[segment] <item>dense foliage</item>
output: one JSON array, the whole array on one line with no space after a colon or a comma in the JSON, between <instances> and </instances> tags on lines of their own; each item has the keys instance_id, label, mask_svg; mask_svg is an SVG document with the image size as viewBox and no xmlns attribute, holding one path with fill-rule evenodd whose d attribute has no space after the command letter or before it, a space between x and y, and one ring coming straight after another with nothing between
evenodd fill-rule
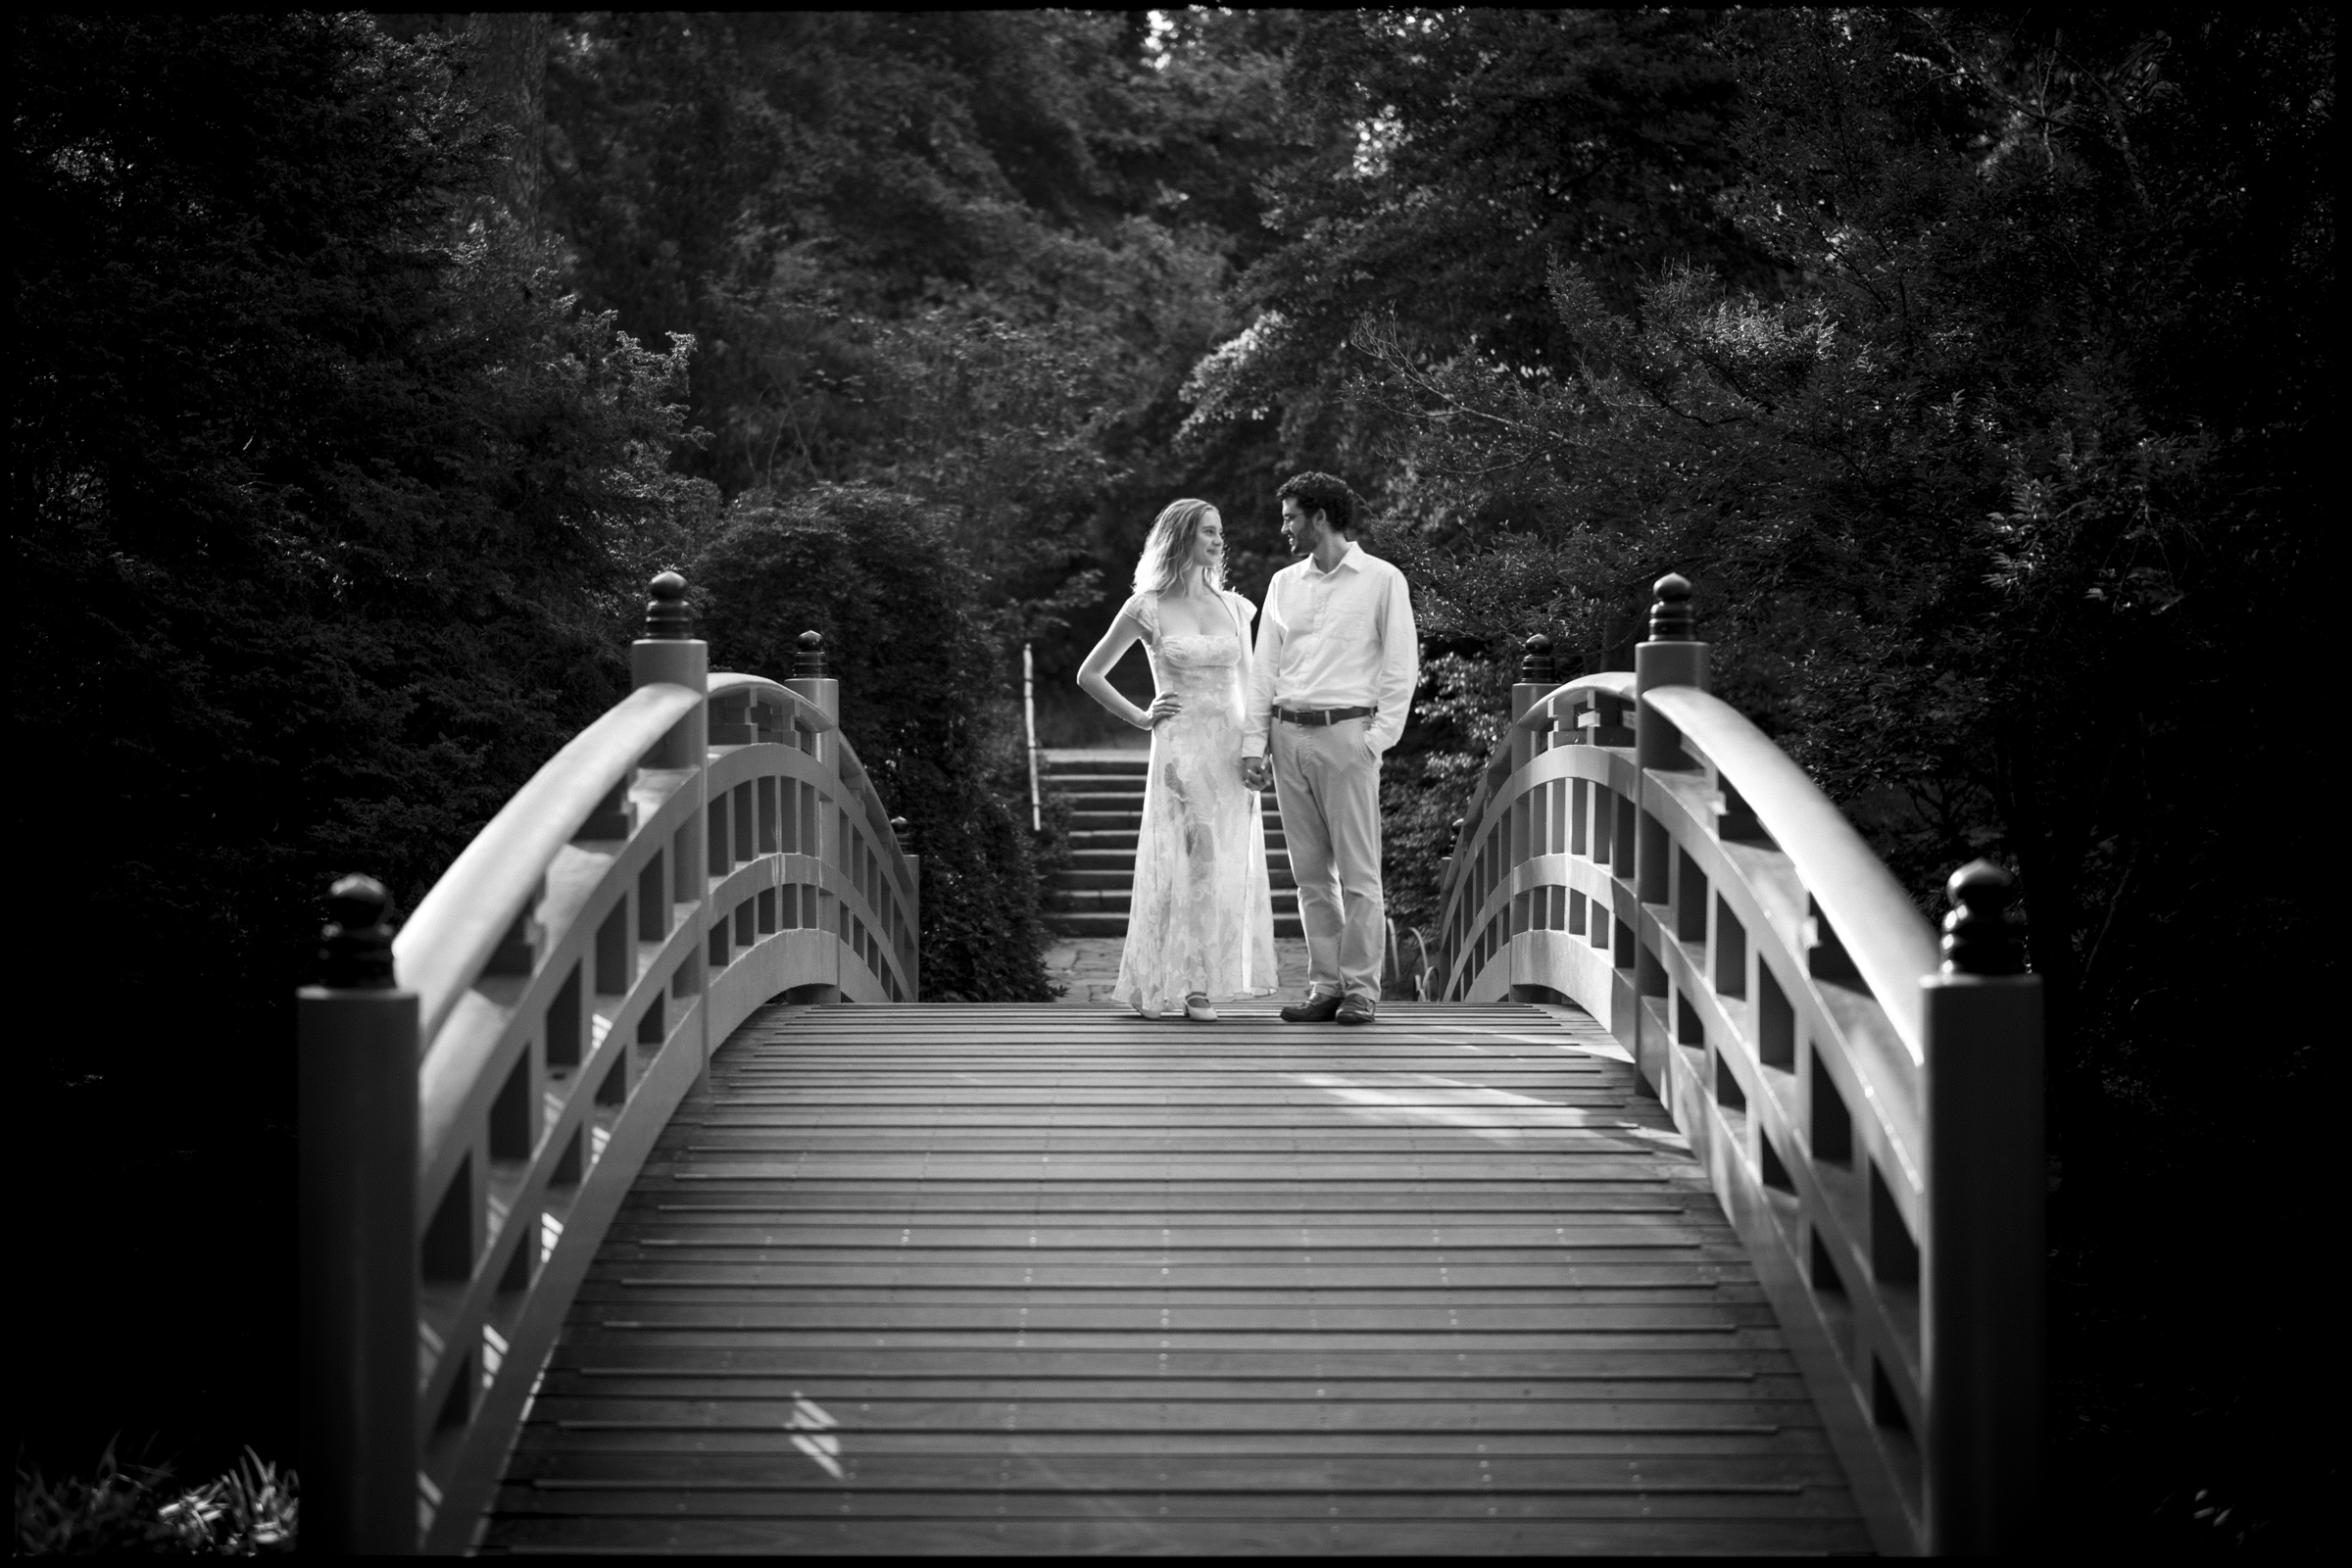
<instances>
[{"instance_id":1,"label":"dense foliage","mask_svg":"<svg viewBox=\"0 0 2352 1568\"><path fill-rule=\"evenodd\" d=\"M2333 21L2310 9L2222 13L1500 11L407 16L20 21L11 532L29 576L18 732L55 781L24 881L47 896L31 956L52 996L110 995L120 1027L39 1030L24 1160L106 1152L74 1208L145 1216L93 1252L83 1212L20 1206L33 1248L86 1259L44 1329L154 1343L149 1360L38 1367L25 1394L51 1437L94 1452L124 1410L233 1446L284 1432L267 1375L284 1336L285 996L323 876L359 864L414 897L520 778L625 683L619 653L647 574L687 569L718 666L785 673L801 630L826 634L852 738L924 852L927 989L981 999L1042 996L1036 866L1009 675L1034 641L1052 724L1086 731L1054 698L1109 613L1149 517L1182 493L1220 504L1246 593L1278 564L1272 486L1298 467L1339 470L1374 501L1374 548L1406 566L1426 637L1422 701L1383 781L1394 912L1427 925L1435 861L1498 723L1517 641L1542 629L1582 668L1626 666L1651 578L1690 573L1723 690L1801 759L1919 892L1977 853L2018 867L2052 1005L2059 1484L2103 1543L2282 1542L2325 1477L2296 1444L2285 1362L2320 1326L2182 1250L2226 1233L2245 1257L2293 1255L2316 1154L2316 1033L2295 1010L2241 1036L2250 970L2318 996L2332 975L2309 880L2278 875L2235 795L2316 771L2294 672L2319 667L2302 595L2318 562L2332 253ZM222 1316L160 1329L132 1313L176 1269Z\"/></svg>"},{"instance_id":2,"label":"dense foliage","mask_svg":"<svg viewBox=\"0 0 2352 1568\"><path fill-rule=\"evenodd\" d=\"M2177 1266L2178 1237L2234 1228L2283 1252L2302 1217L2274 1205L2280 1158L2317 1162L2318 1131L2280 1108L2311 1104L2319 1063L2313 1035L2291 1026L2250 1059L2227 1027L2249 974L2211 946L2221 910L2246 957L2326 988L2325 919L2305 887L2277 877L2194 760L2212 740L2237 779L2299 777L2315 765L2300 682L2246 676L2317 666L2271 606L2320 565L2332 231L2332 24L2321 13L2077 17L2065 28L1985 15L1783 12L1713 21L1458 13L1326 19L1369 63L1301 78L1351 105L1372 138L1313 222L1254 272L1259 333L1201 383L1204 416L1239 394L1280 402L1307 439L1351 449L1386 506L1385 547L1406 566L1433 649L1431 698L1388 780L1391 883L1403 918L1426 919L1446 826L1493 737L1516 642L1541 629L1593 667L1626 667L1649 581L1670 568L1694 577L1723 693L1765 722L1862 824L1928 905L1945 871L1982 853L2017 866L2050 1004L2063 1487L2135 1518L2280 1520L2314 1482L2273 1352L2320 1331L2307 1309L2272 1300L2250 1314L2234 1281ZM1612 56L1575 37L1596 27L1636 49L1671 27L1679 74L1610 75L1642 108L1543 164L1565 174L1585 159L1624 178L1653 157L1678 200L1641 204L1660 232L1698 187L1725 227L1668 253L1638 223L1592 241L1596 206L1496 155L1465 177L1448 157L1507 94L1537 130L1600 112L1609 92L1542 64L1563 46L1596 73ZM1659 132L1705 111L1712 158L1686 173ZM2191 1337L2232 1348L2154 1374ZM1398 278L1441 284L1443 306L1415 309ZM1385 281L1335 289L1350 266ZM1319 322L1303 360L1285 349Z\"/></svg>"},{"instance_id":3,"label":"dense foliage","mask_svg":"<svg viewBox=\"0 0 2352 1568\"><path fill-rule=\"evenodd\" d=\"M28 1344L148 1345L151 1356L32 1356L20 1392L50 1437L98 1446L130 1409L283 1445L273 1367L289 1333L290 993L319 887L356 864L380 874L410 906L460 845L562 741L625 689L619 615L628 583L708 488L669 469L686 348L647 349L574 304L535 244L495 213L466 222L452 194L479 188L496 135L452 88L445 50L394 45L360 18L75 19L19 19L11 532L28 592L13 689L17 744L48 780L19 875L44 905L26 926L28 969L62 1010L32 1036L20 1170L75 1170L71 1203L19 1194L29 1251L77 1259L69 1289L29 1293ZM155 1306L171 1288L217 1312Z\"/></svg>"},{"instance_id":4,"label":"dense foliage","mask_svg":"<svg viewBox=\"0 0 2352 1568\"><path fill-rule=\"evenodd\" d=\"M996 781L1027 775L1015 715L1002 683L973 677L999 662L972 595L973 568L954 542L953 518L906 496L874 487L820 484L784 497L760 489L737 498L724 528L698 560L694 579L708 596L702 619L714 659L730 668L789 677L800 630L815 630L826 640L829 672L843 683L843 728L887 805L906 818L923 863L922 982L926 1001L1051 1000L1040 959L1046 938L1039 915L1033 845Z\"/></svg>"}]
</instances>

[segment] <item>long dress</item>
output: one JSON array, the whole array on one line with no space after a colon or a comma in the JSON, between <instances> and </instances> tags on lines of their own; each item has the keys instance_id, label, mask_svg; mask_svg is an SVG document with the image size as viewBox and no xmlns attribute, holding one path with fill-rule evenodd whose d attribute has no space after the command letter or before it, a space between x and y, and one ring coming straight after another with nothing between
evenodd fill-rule
<instances>
[{"instance_id":1,"label":"long dress","mask_svg":"<svg viewBox=\"0 0 2352 1568\"><path fill-rule=\"evenodd\" d=\"M1271 906L1260 796L1241 780L1243 692L1248 647L1244 637L1255 608L1239 594L1225 593L1234 630L1202 635L1161 635L1156 595L1136 594L1122 610L1140 624L1157 691L1182 697L1182 710L1153 729L1125 948L1112 999L1145 1011L1179 1012L1189 992L1219 998L1267 995L1277 987Z\"/></svg>"}]
</instances>

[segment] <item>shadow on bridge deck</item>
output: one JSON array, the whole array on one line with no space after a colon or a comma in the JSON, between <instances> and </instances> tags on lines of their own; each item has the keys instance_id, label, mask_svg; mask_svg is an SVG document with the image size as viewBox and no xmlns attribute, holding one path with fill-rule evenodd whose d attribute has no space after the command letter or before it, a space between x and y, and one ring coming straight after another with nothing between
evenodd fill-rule
<instances>
[{"instance_id":1,"label":"shadow on bridge deck","mask_svg":"<svg viewBox=\"0 0 2352 1568\"><path fill-rule=\"evenodd\" d=\"M1680 1136L1583 1013L1510 1005L1390 1006L1371 1029L1281 1025L1270 1010L1234 1009L1220 1024L1154 1023L1075 1006L767 1008L738 1030L675 1119L612 1229L547 1368L482 1544L487 1550L1672 1552L1869 1550L1870 1539L1748 1263Z\"/></svg>"}]
</instances>

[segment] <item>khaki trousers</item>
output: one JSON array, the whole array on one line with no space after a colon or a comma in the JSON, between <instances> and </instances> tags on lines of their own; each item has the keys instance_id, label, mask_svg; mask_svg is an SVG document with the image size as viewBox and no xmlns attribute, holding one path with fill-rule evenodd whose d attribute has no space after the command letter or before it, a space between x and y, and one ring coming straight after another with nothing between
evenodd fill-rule
<instances>
[{"instance_id":1,"label":"khaki trousers","mask_svg":"<svg viewBox=\"0 0 2352 1568\"><path fill-rule=\"evenodd\" d=\"M1379 760L1367 748L1365 718L1309 728L1275 718L1271 723L1270 746L1278 802L1309 954L1309 979L1315 995L1380 998L1385 940L1385 906L1381 875Z\"/></svg>"}]
</instances>

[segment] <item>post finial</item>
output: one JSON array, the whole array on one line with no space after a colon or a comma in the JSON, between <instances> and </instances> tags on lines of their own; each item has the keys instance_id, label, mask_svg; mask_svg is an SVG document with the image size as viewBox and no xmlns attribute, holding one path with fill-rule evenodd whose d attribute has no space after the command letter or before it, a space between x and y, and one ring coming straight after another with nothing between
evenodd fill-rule
<instances>
[{"instance_id":1,"label":"post finial","mask_svg":"<svg viewBox=\"0 0 2352 1568\"><path fill-rule=\"evenodd\" d=\"M2016 896L2015 877L1990 861L1980 858L1961 867L1948 878L1946 891L1955 907L1943 918L1943 972L1952 974L2012 975L2026 971L2017 926L2007 916Z\"/></svg>"},{"instance_id":2,"label":"post finial","mask_svg":"<svg viewBox=\"0 0 2352 1568\"><path fill-rule=\"evenodd\" d=\"M650 587L652 597L647 607L644 634L648 640L691 640L693 636L693 615L687 603L685 579L676 571L665 571L653 578Z\"/></svg>"},{"instance_id":3,"label":"post finial","mask_svg":"<svg viewBox=\"0 0 2352 1568\"><path fill-rule=\"evenodd\" d=\"M1547 635L1538 632L1525 639L1519 676L1520 682L1549 685L1554 681L1554 667L1552 660L1552 641Z\"/></svg>"},{"instance_id":4,"label":"post finial","mask_svg":"<svg viewBox=\"0 0 2352 1568\"><path fill-rule=\"evenodd\" d=\"M332 989L363 990L392 989L395 984L389 894L381 883L370 877L355 874L340 878L330 888L325 908L328 919L322 930L319 953L321 985Z\"/></svg>"},{"instance_id":5,"label":"post finial","mask_svg":"<svg viewBox=\"0 0 2352 1568\"><path fill-rule=\"evenodd\" d=\"M798 639L798 652L795 657L793 678L824 678L827 673L823 638L817 631L811 630L803 632Z\"/></svg>"},{"instance_id":6,"label":"post finial","mask_svg":"<svg viewBox=\"0 0 2352 1568\"><path fill-rule=\"evenodd\" d=\"M1690 603L1692 591L1690 581L1679 573L1670 573L1657 580L1654 586L1655 599L1650 613L1649 640L1655 642L1678 641L1695 641L1694 620Z\"/></svg>"}]
</instances>

